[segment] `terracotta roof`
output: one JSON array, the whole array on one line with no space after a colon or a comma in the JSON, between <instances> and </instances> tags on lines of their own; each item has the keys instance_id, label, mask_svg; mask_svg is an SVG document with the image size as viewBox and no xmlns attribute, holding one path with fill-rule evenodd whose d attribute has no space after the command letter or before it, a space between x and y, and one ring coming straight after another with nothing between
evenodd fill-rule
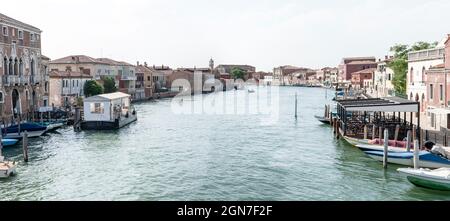
<instances>
[{"instance_id":1,"label":"terracotta roof","mask_svg":"<svg viewBox=\"0 0 450 221\"><path fill-rule=\"evenodd\" d=\"M373 61L365 60L363 61L352 61L346 64L354 65L365 64L377 64L377 62Z\"/></svg>"},{"instance_id":2,"label":"terracotta roof","mask_svg":"<svg viewBox=\"0 0 450 221\"><path fill-rule=\"evenodd\" d=\"M152 71L150 67L147 67L142 65L138 65L137 67L136 65L136 73L142 73Z\"/></svg>"},{"instance_id":3,"label":"terracotta roof","mask_svg":"<svg viewBox=\"0 0 450 221\"><path fill-rule=\"evenodd\" d=\"M442 69L446 66L444 64L441 64L433 66L429 69Z\"/></svg>"},{"instance_id":4,"label":"terracotta roof","mask_svg":"<svg viewBox=\"0 0 450 221\"><path fill-rule=\"evenodd\" d=\"M376 60L376 58L374 57L346 57L348 58L343 58L344 61L354 61L369 60Z\"/></svg>"},{"instance_id":5,"label":"terracotta roof","mask_svg":"<svg viewBox=\"0 0 450 221\"><path fill-rule=\"evenodd\" d=\"M80 72L62 71L51 71L49 74L50 77L53 78L91 78L93 77L88 74L84 74Z\"/></svg>"},{"instance_id":6,"label":"terracotta roof","mask_svg":"<svg viewBox=\"0 0 450 221\"><path fill-rule=\"evenodd\" d=\"M72 55L70 56L69 56L58 59L51 61L50 60L50 64L74 64L78 62L81 63L100 64L108 64L110 63L102 62L94 58L84 55Z\"/></svg>"},{"instance_id":7,"label":"terracotta roof","mask_svg":"<svg viewBox=\"0 0 450 221\"><path fill-rule=\"evenodd\" d=\"M0 14L0 22L5 23L12 25L19 26L20 28L29 29L29 30L41 33L42 31L38 28L31 25L25 23L12 18L1 13Z\"/></svg>"},{"instance_id":8,"label":"terracotta roof","mask_svg":"<svg viewBox=\"0 0 450 221\"><path fill-rule=\"evenodd\" d=\"M356 72L352 73L352 75L359 74L365 74L370 73L372 74L378 69L374 68L368 68L370 69L366 69Z\"/></svg>"}]
</instances>

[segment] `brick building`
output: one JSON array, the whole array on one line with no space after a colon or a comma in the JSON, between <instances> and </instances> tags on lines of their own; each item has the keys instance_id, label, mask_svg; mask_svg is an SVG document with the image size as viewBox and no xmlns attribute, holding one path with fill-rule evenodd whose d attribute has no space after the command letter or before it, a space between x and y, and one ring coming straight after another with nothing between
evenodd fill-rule
<instances>
[{"instance_id":1,"label":"brick building","mask_svg":"<svg viewBox=\"0 0 450 221\"><path fill-rule=\"evenodd\" d=\"M0 14L0 77L0 112L1 118L5 121L9 121L13 118L17 119L20 115L24 119L26 115L34 111L38 111L40 107L49 106L48 97L49 88L47 67L49 59L42 55L41 46L41 30L35 27L22 22L2 14Z\"/></svg>"},{"instance_id":2,"label":"brick building","mask_svg":"<svg viewBox=\"0 0 450 221\"><path fill-rule=\"evenodd\" d=\"M370 68L368 69L367 69L352 73L351 84L352 82L352 87L356 89L370 89L371 86L373 86L373 77L376 70L376 68ZM372 81L372 85L371 83Z\"/></svg>"},{"instance_id":3,"label":"brick building","mask_svg":"<svg viewBox=\"0 0 450 221\"><path fill-rule=\"evenodd\" d=\"M343 58L342 62L339 66L339 80L342 81L348 81L352 79L352 74L359 71L367 69L376 68L377 68L377 64L376 59L375 57L354 57L350 58Z\"/></svg>"}]
</instances>

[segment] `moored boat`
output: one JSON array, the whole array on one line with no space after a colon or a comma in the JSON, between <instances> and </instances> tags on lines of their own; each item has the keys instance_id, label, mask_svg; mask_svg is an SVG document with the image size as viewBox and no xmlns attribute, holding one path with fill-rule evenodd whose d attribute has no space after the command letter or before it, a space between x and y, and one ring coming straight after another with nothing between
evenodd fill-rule
<instances>
[{"instance_id":1,"label":"moored boat","mask_svg":"<svg viewBox=\"0 0 450 221\"><path fill-rule=\"evenodd\" d=\"M4 157L0 155L0 178L5 178L10 177L10 176L15 174L16 172L17 163L15 162L8 161L4 161Z\"/></svg>"},{"instance_id":2,"label":"moored boat","mask_svg":"<svg viewBox=\"0 0 450 221\"><path fill-rule=\"evenodd\" d=\"M329 118L318 116L317 115L314 117L322 123L325 124L331 124L331 120Z\"/></svg>"},{"instance_id":3,"label":"moored boat","mask_svg":"<svg viewBox=\"0 0 450 221\"><path fill-rule=\"evenodd\" d=\"M29 138L33 138L41 136L46 132L47 128L47 127L42 126L35 123L21 123L19 127L19 124L14 125L4 128L2 128L3 138L10 139L19 139L23 137L23 134L26 130Z\"/></svg>"},{"instance_id":4,"label":"moored boat","mask_svg":"<svg viewBox=\"0 0 450 221\"><path fill-rule=\"evenodd\" d=\"M19 141L19 139L2 139L2 146L5 147L12 146L16 145Z\"/></svg>"},{"instance_id":5,"label":"moored boat","mask_svg":"<svg viewBox=\"0 0 450 221\"><path fill-rule=\"evenodd\" d=\"M427 151L419 151L419 168L435 168L450 167L450 160L437 155L431 153ZM406 166L414 166L414 152L388 152L388 163ZM373 159L377 160L382 162L384 157L384 152L380 151L364 151L367 155Z\"/></svg>"},{"instance_id":6,"label":"moored boat","mask_svg":"<svg viewBox=\"0 0 450 221\"><path fill-rule=\"evenodd\" d=\"M383 152L384 150L384 146L378 145L363 144L360 144L356 145L360 150L365 151L379 151ZM407 150L406 148L398 147L388 146L388 151L391 152L406 152ZM413 151L413 149L410 149L410 151Z\"/></svg>"},{"instance_id":7,"label":"moored boat","mask_svg":"<svg viewBox=\"0 0 450 221\"><path fill-rule=\"evenodd\" d=\"M413 184L417 186L435 190L450 191L450 168L442 168L434 170L424 169L420 169L402 168L397 170L402 174L406 175L406 178Z\"/></svg>"}]
</instances>

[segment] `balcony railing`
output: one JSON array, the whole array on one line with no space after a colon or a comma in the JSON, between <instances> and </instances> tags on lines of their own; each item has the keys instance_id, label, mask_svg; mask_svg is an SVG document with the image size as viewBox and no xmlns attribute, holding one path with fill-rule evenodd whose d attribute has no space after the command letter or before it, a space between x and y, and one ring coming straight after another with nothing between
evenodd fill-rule
<instances>
[{"instance_id":1,"label":"balcony railing","mask_svg":"<svg viewBox=\"0 0 450 221\"><path fill-rule=\"evenodd\" d=\"M433 49L429 49L413 52L409 53L408 56L408 61L419 61L424 60L443 59L444 57L445 49L443 48L437 48Z\"/></svg>"}]
</instances>

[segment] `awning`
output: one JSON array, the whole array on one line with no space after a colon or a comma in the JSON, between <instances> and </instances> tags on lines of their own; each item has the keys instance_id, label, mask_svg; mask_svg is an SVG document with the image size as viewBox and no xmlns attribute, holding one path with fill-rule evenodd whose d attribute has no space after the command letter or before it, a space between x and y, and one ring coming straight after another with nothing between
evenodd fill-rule
<instances>
[{"instance_id":1,"label":"awning","mask_svg":"<svg viewBox=\"0 0 450 221\"><path fill-rule=\"evenodd\" d=\"M411 112L416 113L420 111L420 103L397 97L390 97L386 98L366 99L360 99L344 100L338 101L338 105L345 109L345 111L352 112Z\"/></svg>"}]
</instances>

